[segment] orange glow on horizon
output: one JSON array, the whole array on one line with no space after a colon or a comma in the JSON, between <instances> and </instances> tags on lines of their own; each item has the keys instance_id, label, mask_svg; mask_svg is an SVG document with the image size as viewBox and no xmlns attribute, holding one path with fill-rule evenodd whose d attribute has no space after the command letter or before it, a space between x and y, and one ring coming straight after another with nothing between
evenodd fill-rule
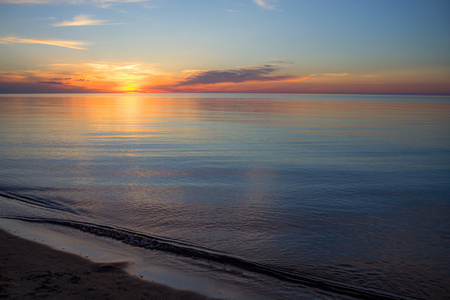
<instances>
[{"instance_id":1,"label":"orange glow on horizon","mask_svg":"<svg viewBox=\"0 0 450 300\"><path fill-rule=\"evenodd\" d=\"M196 72L184 72L177 74L164 72L157 70L152 66L138 63L118 63L97 62L93 63L71 64L56 64L44 65L39 69L32 69L17 71L0 71L0 83L9 83L17 85L31 86L37 89L41 87L63 93L80 92L127 93L195 93L214 92L237 93L326 93L411 94L450 94L450 87L443 82L425 81L420 77L414 76L405 72L397 72L373 74L334 73L312 74L297 77L291 76L279 76L252 78L247 79L241 82L231 82L227 79L222 82L203 83L189 82L190 76ZM214 70L195 71L200 74L214 73ZM436 69L428 72L437 73Z\"/></svg>"}]
</instances>

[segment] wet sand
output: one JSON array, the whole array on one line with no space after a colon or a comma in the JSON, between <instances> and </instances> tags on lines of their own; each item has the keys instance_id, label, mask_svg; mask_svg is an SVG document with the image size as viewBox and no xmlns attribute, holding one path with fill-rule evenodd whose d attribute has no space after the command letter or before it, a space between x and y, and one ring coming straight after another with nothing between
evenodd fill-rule
<instances>
[{"instance_id":1,"label":"wet sand","mask_svg":"<svg viewBox=\"0 0 450 300\"><path fill-rule=\"evenodd\" d=\"M177 290L167 286L142 280L127 273L123 269L127 262L95 263L78 256L55 250L47 246L23 239L0 230L0 299L105 299L210 299L202 295L193 292Z\"/></svg>"}]
</instances>

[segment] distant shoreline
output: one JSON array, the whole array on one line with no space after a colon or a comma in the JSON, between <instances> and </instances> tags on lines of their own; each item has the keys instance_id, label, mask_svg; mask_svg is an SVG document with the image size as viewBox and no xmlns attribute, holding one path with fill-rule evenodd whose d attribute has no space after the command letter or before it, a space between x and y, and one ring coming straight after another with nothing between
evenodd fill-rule
<instances>
[{"instance_id":1,"label":"distant shoreline","mask_svg":"<svg viewBox=\"0 0 450 300\"><path fill-rule=\"evenodd\" d=\"M125 272L123 268L127 262L95 263L79 256L59 251L38 243L20 238L0 229L0 298L29 299L44 297L48 299L151 299L210 299L194 292L179 290L160 284L142 280Z\"/></svg>"}]
</instances>

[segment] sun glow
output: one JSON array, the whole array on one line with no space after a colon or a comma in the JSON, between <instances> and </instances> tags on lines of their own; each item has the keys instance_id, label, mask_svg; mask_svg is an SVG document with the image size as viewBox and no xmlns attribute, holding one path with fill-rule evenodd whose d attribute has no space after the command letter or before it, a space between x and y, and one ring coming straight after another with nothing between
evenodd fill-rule
<instances>
[{"instance_id":1,"label":"sun glow","mask_svg":"<svg viewBox=\"0 0 450 300\"><path fill-rule=\"evenodd\" d=\"M229 69L186 71L178 73L161 72L150 65L142 63L125 63L96 61L87 63L55 64L40 65L32 69L9 71L0 71L0 83L6 83L12 86L24 84L20 92L36 92L48 91L65 93L70 92L136 93L187 92L286 92L297 93L301 92L312 93L378 93L382 92L401 93L403 89L418 93L426 91L430 93L442 90L438 85L424 83L420 76L415 73L396 71L373 73L369 75L345 72L341 73L328 73L306 74L302 76L284 75L277 75L279 67L269 64L253 67L242 67ZM442 68L422 69L421 74L440 74L442 78L446 78L446 70ZM417 92L408 82L416 82Z\"/></svg>"},{"instance_id":2,"label":"sun glow","mask_svg":"<svg viewBox=\"0 0 450 300\"><path fill-rule=\"evenodd\" d=\"M0 81L15 83L20 82L43 86L50 86L69 91L74 89L90 91L128 93L145 92L151 81L154 84L161 84L165 81L170 84L167 80L172 77L154 69L150 66L143 64L95 62L93 63L71 64L52 64L39 66L40 68L4 72L0 72Z\"/></svg>"},{"instance_id":3,"label":"sun glow","mask_svg":"<svg viewBox=\"0 0 450 300\"><path fill-rule=\"evenodd\" d=\"M124 87L123 90L125 92L131 93L135 93L139 91L138 90L137 88L128 86L129 87Z\"/></svg>"}]
</instances>

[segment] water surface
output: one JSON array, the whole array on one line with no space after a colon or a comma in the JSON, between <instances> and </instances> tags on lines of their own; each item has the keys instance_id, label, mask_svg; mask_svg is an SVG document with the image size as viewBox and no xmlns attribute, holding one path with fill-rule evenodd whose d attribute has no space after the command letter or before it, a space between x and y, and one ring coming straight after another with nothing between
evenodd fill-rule
<instances>
[{"instance_id":1,"label":"water surface","mask_svg":"<svg viewBox=\"0 0 450 300\"><path fill-rule=\"evenodd\" d=\"M89 226L88 232L97 233L102 227L110 238L120 229L130 236L152 238L169 245L164 249L146 244L163 252L172 247L181 247L170 254L214 264L219 278L229 267L236 268L235 281L246 281L246 272L268 277L259 283L266 296L294 298L309 289L331 295L362 297L373 295L391 297L444 298L449 292L450 280L450 97L333 95L189 94L149 95L103 95L4 95L0 97L0 216L19 218L74 227ZM124 241L139 247L127 237Z\"/></svg>"}]
</instances>

